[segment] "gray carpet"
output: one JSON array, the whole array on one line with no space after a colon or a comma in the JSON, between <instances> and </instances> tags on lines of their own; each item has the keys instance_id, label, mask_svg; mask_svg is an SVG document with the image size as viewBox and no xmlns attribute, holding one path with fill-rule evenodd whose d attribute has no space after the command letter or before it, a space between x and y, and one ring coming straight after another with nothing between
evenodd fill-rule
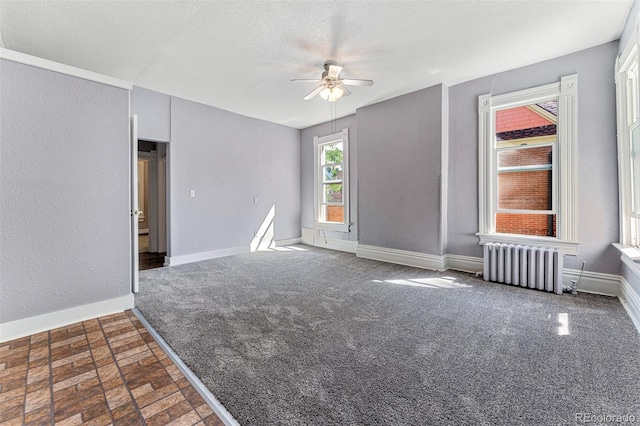
<instances>
[{"instance_id":1,"label":"gray carpet","mask_svg":"<svg viewBox=\"0 0 640 426\"><path fill-rule=\"evenodd\" d=\"M543 425L576 424L576 412L594 415L633 415L640 422L640 338L618 299L585 294L561 296L485 282L468 274L448 271L440 273L357 258L353 255L298 245L301 250L261 252L141 272L136 307L241 425Z\"/></svg>"}]
</instances>

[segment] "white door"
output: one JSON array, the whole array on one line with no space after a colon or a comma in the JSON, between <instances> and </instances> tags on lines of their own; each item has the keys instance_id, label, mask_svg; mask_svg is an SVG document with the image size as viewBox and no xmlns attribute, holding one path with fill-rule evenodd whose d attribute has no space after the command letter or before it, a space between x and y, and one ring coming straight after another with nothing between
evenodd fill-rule
<instances>
[{"instance_id":1,"label":"white door","mask_svg":"<svg viewBox=\"0 0 640 426\"><path fill-rule=\"evenodd\" d=\"M139 270L138 223L139 214L138 201L138 144L137 115L133 115L131 119L131 192L131 245L132 267L131 271L132 275L132 292L136 294L139 290L139 278L138 274Z\"/></svg>"}]
</instances>

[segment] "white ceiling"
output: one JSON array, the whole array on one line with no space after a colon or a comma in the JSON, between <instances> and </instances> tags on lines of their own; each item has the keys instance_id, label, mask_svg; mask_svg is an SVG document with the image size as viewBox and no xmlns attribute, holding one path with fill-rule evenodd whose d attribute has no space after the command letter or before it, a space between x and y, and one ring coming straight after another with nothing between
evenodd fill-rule
<instances>
[{"instance_id":1,"label":"white ceiling","mask_svg":"<svg viewBox=\"0 0 640 426\"><path fill-rule=\"evenodd\" d=\"M374 79L373 87L352 87L352 95L336 102L337 117L352 114L357 108L440 83L453 84L548 59L618 39L631 5L632 0L576 1L565 0L381 1L92 1L0 1L0 41L6 48L133 82L136 85L214 106L241 114L297 128L303 128L332 119L331 104L317 96L308 102L301 99L316 86L311 83L290 83L293 78L319 78L325 60L333 60L344 67L341 77Z\"/></svg>"}]
</instances>

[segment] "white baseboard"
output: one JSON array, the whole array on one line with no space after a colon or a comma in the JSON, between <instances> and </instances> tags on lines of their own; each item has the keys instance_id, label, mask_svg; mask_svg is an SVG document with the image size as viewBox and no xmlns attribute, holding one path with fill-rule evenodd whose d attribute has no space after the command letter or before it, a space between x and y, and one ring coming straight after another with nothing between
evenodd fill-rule
<instances>
[{"instance_id":1,"label":"white baseboard","mask_svg":"<svg viewBox=\"0 0 640 426\"><path fill-rule=\"evenodd\" d=\"M364 245L359 244L356 253L359 257L416 267L441 271L449 269L474 273L483 270L483 258L448 254L442 256ZM620 296L620 275L584 271L578 287L579 292L591 293L611 296ZM580 270L565 269L563 275L564 284L569 286L572 280L578 280L580 276Z\"/></svg>"},{"instance_id":2,"label":"white baseboard","mask_svg":"<svg viewBox=\"0 0 640 426\"><path fill-rule=\"evenodd\" d=\"M223 249L178 256L165 257L165 266L175 266L190 263L234 255L238 254L249 253L251 248L248 245L243 247L239 247Z\"/></svg>"},{"instance_id":3,"label":"white baseboard","mask_svg":"<svg viewBox=\"0 0 640 426\"><path fill-rule=\"evenodd\" d=\"M578 291L583 292L617 297L621 295L620 284L621 276L610 274L584 271L582 278L578 284ZM564 285L569 286L572 280L578 280L580 276L580 270L569 269L565 268L563 272L563 279Z\"/></svg>"},{"instance_id":4,"label":"white baseboard","mask_svg":"<svg viewBox=\"0 0 640 426\"><path fill-rule=\"evenodd\" d=\"M294 245L302 243L302 238L294 238L290 239L280 240L275 241L275 246L277 247L281 247L285 246Z\"/></svg>"},{"instance_id":5,"label":"white baseboard","mask_svg":"<svg viewBox=\"0 0 640 426\"><path fill-rule=\"evenodd\" d=\"M251 252L251 246L246 246L244 247L238 247L222 249L185 255L166 257L165 258L164 266L174 266L212 259L247 253ZM294 238L283 240L275 241L275 246L278 247L303 243L301 238Z\"/></svg>"},{"instance_id":6,"label":"white baseboard","mask_svg":"<svg viewBox=\"0 0 640 426\"><path fill-rule=\"evenodd\" d=\"M640 296L629 283L624 277L621 277L621 290L620 301L630 317L632 321L639 333L640 333Z\"/></svg>"},{"instance_id":7,"label":"white baseboard","mask_svg":"<svg viewBox=\"0 0 640 426\"><path fill-rule=\"evenodd\" d=\"M360 257L421 268L442 271L450 269L465 272L475 273L483 270L483 259L476 257L449 254L441 256L409 251L362 245L358 245L357 255Z\"/></svg>"},{"instance_id":8,"label":"white baseboard","mask_svg":"<svg viewBox=\"0 0 640 426\"><path fill-rule=\"evenodd\" d=\"M302 228L301 237L302 243L307 245L314 246L315 234L315 230L310 228Z\"/></svg>"},{"instance_id":9,"label":"white baseboard","mask_svg":"<svg viewBox=\"0 0 640 426\"><path fill-rule=\"evenodd\" d=\"M301 243L307 245L351 253L355 254L358 243L357 241L345 240L333 238L327 238L317 235L316 230L311 228L302 228L302 232Z\"/></svg>"},{"instance_id":10,"label":"white baseboard","mask_svg":"<svg viewBox=\"0 0 640 426\"><path fill-rule=\"evenodd\" d=\"M327 238L325 239L321 237L315 240L314 246L318 247L347 252L355 254L359 243L355 241Z\"/></svg>"},{"instance_id":11,"label":"white baseboard","mask_svg":"<svg viewBox=\"0 0 640 426\"><path fill-rule=\"evenodd\" d=\"M476 257L449 254L441 256L409 251L372 246L362 245L358 245L356 256L365 258L427 269L442 271L450 269L465 272L475 273L483 270L483 259Z\"/></svg>"},{"instance_id":12,"label":"white baseboard","mask_svg":"<svg viewBox=\"0 0 640 426\"><path fill-rule=\"evenodd\" d=\"M49 313L23 319L0 324L0 342L3 342L46 331L83 321L120 312L134 308L134 296L131 292L129 295Z\"/></svg>"},{"instance_id":13,"label":"white baseboard","mask_svg":"<svg viewBox=\"0 0 640 426\"><path fill-rule=\"evenodd\" d=\"M475 273L483 270L484 263L482 258L468 256L454 255L448 254L444 256L445 268L459 271L466 272Z\"/></svg>"},{"instance_id":14,"label":"white baseboard","mask_svg":"<svg viewBox=\"0 0 640 426\"><path fill-rule=\"evenodd\" d=\"M446 269L444 256L431 255L422 253L373 246L358 244L356 252L357 257L404 265L426 269L441 271Z\"/></svg>"}]
</instances>

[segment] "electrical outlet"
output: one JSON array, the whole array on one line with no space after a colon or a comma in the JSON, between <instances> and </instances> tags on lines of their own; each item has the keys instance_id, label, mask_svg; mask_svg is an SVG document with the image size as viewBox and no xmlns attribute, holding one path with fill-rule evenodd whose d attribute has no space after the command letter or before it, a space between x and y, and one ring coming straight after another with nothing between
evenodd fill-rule
<instances>
[{"instance_id":1,"label":"electrical outlet","mask_svg":"<svg viewBox=\"0 0 640 426\"><path fill-rule=\"evenodd\" d=\"M193 190L190 190L190 196L191 198L195 198L196 194L195 195L195 190L191 189Z\"/></svg>"}]
</instances>

